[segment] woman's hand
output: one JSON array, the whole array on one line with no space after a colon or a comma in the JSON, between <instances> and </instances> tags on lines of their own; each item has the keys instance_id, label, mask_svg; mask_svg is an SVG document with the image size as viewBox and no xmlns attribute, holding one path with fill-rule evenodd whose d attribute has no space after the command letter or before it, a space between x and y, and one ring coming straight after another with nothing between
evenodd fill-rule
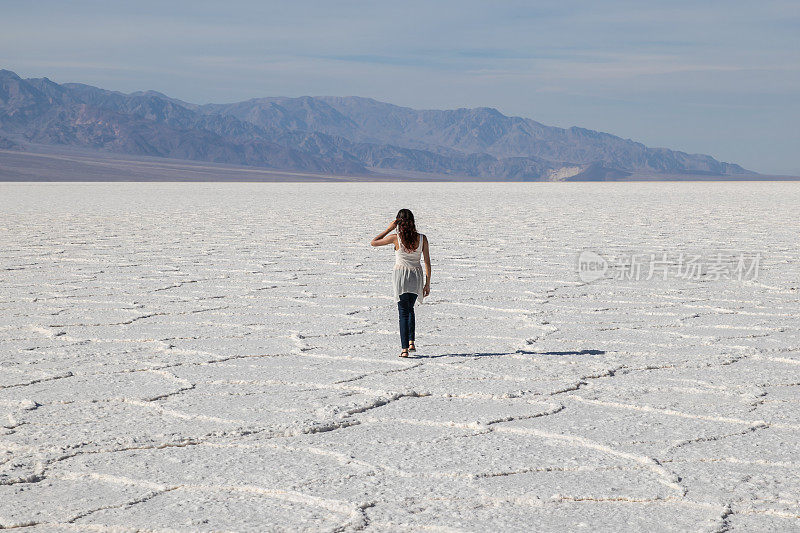
<instances>
[{"instance_id":1,"label":"woman's hand","mask_svg":"<svg viewBox=\"0 0 800 533\"><path fill-rule=\"evenodd\" d=\"M430 293L430 285L431 284L427 283L424 285L423 292L423 296L427 297Z\"/></svg>"},{"instance_id":2,"label":"woman's hand","mask_svg":"<svg viewBox=\"0 0 800 533\"><path fill-rule=\"evenodd\" d=\"M381 246L385 245L390 244L396 241L396 237L394 235L388 236L391 231L394 230L397 224L396 218L388 227L388 228L372 239L371 244L373 246Z\"/></svg>"}]
</instances>

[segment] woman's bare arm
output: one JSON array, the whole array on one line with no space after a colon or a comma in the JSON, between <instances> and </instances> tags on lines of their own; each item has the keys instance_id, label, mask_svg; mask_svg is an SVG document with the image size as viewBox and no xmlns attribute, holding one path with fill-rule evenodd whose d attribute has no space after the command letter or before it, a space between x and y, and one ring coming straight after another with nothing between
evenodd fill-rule
<instances>
[{"instance_id":1,"label":"woman's bare arm","mask_svg":"<svg viewBox=\"0 0 800 533\"><path fill-rule=\"evenodd\" d=\"M371 244L373 246L381 246L395 243L397 238L395 234L388 235L391 231L395 229L396 225L396 220L391 223L387 229L382 232L372 239Z\"/></svg>"},{"instance_id":2,"label":"woman's bare arm","mask_svg":"<svg viewBox=\"0 0 800 533\"><path fill-rule=\"evenodd\" d=\"M423 294L424 296L428 296L430 293L431 263L429 249L429 242L428 244L427 236L423 235L423 254L425 266L426 276L425 287L424 285Z\"/></svg>"}]
</instances>

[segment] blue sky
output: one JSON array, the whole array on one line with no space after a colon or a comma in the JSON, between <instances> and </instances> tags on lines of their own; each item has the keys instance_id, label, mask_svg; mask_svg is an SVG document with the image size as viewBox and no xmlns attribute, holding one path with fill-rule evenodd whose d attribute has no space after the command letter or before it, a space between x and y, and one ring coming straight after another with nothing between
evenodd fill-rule
<instances>
[{"instance_id":1,"label":"blue sky","mask_svg":"<svg viewBox=\"0 0 800 533\"><path fill-rule=\"evenodd\" d=\"M657 146L704 153L765 173L800 173L800 1L749 1L517 1L292 2L226 1L121 2L74 0L0 3L0 65L26 77L46 76L58 82L79 81L126 92L151 88L191 102L231 102L259 96L359 95L417 108L495 107L507 114L529 117L549 125L588 127Z\"/></svg>"}]
</instances>

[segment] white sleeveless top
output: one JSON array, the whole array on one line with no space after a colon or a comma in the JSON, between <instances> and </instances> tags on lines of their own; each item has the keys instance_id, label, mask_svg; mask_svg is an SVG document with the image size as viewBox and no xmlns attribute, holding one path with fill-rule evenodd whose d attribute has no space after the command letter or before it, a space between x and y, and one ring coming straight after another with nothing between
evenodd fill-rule
<instances>
[{"instance_id":1,"label":"white sleeveless top","mask_svg":"<svg viewBox=\"0 0 800 533\"><path fill-rule=\"evenodd\" d=\"M395 300L398 301L401 294L408 293L413 293L417 295L415 305L421 303L423 299L424 275L420 261L422 253L424 235L419 234L418 243L416 249L409 252L404 246L398 232L397 237L399 246L395 253L396 260L392 276Z\"/></svg>"}]
</instances>

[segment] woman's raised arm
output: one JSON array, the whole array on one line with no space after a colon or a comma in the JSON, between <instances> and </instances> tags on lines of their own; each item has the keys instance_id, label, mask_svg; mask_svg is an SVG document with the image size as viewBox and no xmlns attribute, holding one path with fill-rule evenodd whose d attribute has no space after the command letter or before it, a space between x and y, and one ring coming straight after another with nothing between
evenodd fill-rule
<instances>
[{"instance_id":1,"label":"woman's raised arm","mask_svg":"<svg viewBox=\"0 0 800 533\"><path fill-rule=\"evenodd\" d=\"M394 243L396 238L395 235L388 235L391 231L395 229L396 225L396 220L394 220L387 229L382 232L372 239L371 244L373 246L381 246Z\"/></svg>"}]
</instances>

